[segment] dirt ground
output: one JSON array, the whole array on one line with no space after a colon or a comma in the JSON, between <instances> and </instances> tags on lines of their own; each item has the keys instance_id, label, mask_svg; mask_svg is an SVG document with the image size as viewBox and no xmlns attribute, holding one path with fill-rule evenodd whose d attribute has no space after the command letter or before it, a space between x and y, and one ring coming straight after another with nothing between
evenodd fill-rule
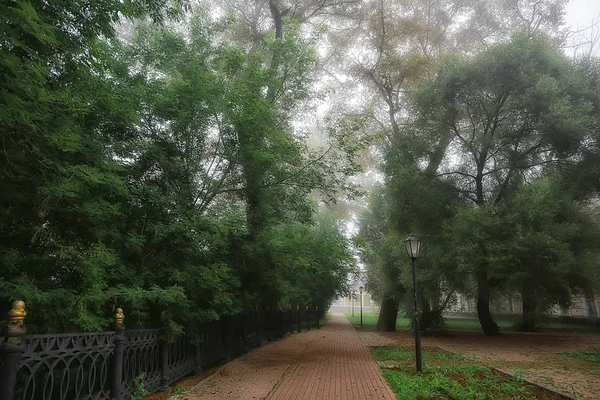
<instances>
[{"instance_id":1,"label":"dirt ground","mask_svg":"<svg viewBox=\"0 0 600 400\"><path fill-rule=\"evenodd\" d=\"M487 337L479 332L453 332L447 337L425 337L422 341L423 346L435 346L462 354L486 365L520 375L527 379L552 388L580 399L600 399L600 365L566 356L562 353L581 352L600 352L600 335L570 334L524 333L509 332L497 337ZM414 346L414 339L411 333L404 331L400 332L382 333L370 330L360 331L360 337L367 346Z\"/></svg>"}]
</instances>

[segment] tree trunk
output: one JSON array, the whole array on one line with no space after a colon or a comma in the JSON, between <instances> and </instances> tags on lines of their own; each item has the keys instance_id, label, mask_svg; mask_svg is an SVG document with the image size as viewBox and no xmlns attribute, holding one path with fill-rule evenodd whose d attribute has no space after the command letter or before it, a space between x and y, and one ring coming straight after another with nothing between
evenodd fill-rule
<instances>
[{"instance_id":1,"label":"tree trunk","mask_svg":"<svg viewBox=\"0 0 600 400\"><path fill-rule=\"evenodd\" d=\"M518 327L520 331L529 332L534 332L536 328L536 321L537 303L533 297L529 295L523 295L522 297L523 311L522 315L521 322Z\"/></svg>"},{"instance_id":2,"label":"tree trunk","mask_svg":"<svg viewBox=\"0 0 600 400\"><path fill-rule=\"evenodd\" d=\"M398 302L390 297L385 297L382 302L377 324L376 329L382 331L386 331L391 332L396 330L396 324L398 309Z\"/></svg>"},{"instance_id":3,"label":"tree trunk","mask_svg":"<svg viewBox=\"0 0 600 400\"><path fill-rule=\"evenodd\" d=\"M486 336L493 336L499 334L499 329L491 314L489 305L490 295L490 289L486 271L481 271L477 277L478 285L477 308L479 321L483 331Z\"/></svg>"}]
</instances>

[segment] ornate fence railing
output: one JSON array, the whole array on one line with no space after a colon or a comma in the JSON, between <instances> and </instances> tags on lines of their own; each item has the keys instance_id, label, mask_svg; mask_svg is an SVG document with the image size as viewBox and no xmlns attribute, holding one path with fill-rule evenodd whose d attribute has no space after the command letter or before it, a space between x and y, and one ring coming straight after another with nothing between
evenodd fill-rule
<instances>
[{"instance_id":1,"label":"ornate fence railing","mask_svg":"<svg viewBox=\"0 0 600 400\"><path fill-rule=\"evenodd\" d=\"M0 400L100 400L104 399L119 400L130 399L142 381L145 389L151 393L168 388L171 384L187 375L201 372L204 367L246 352L262 343L282 336L286 334L319 327L320 311L307 308L250 315L238 315L207 323L199 327L198 339L193 342L184 334L168 340L163 339L160 329L126 330L123 322L124 316L121 309L117 309L115 320L115 331L92 333L25 335L24 323L25 311L23 302L16 302L9 314L9 324L4 337L0 338Z\"/></svg>"}]
</instances>

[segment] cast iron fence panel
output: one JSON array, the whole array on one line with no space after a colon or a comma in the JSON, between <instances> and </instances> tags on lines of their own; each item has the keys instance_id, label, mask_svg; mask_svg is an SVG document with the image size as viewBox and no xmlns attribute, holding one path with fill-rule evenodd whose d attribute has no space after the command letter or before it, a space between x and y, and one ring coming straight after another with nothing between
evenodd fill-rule
<instances>
[{"instance_id":1,"label":"cast iron fence panel","mask_svg":"<svg viewBox=\"0 0 600 400\"><path fill-rule=\"evenodd\" d=\"M145 389L150 392L154 392L160 389L161 372L160 367L160 329L150 329L148 330L126 330L124 333L126 339L123 358L123 364L122 397L129 399L132 393L136 391L134 380L143 373L144 377L143 381Z\"/></svg>"},{"instance_id":2,"label":"cast iron fence panel","mask_svg":"<svg viewBox=\"0 0 600 400\"><path fill-rule=\"evenodd\" d=\"M24 349L18 369L15 399L31 400L38 399L48 400L59 399L101 399L108 398L108 377L113 349L114 332L103 332L99 333L31 335L24 337L23 342Z\"/></svg>"},{"instance_id":3,"label":"cast iron fence panel","mask_svg":"<svg viewBox=\"0 0 600 400\"><path fill-rule=\"evenodd\" d=\"M205 325L202 330L200 337L201 356L202 366L206 366L224 358L224 352L221 345L222 341L218 333L218 329L219 327L218 322L214 321Z\"/></svg>"},{"instance_id":4,"label":"cast iron fence panel","mask_svg":"<svg viewBox=\"0 0 600 400\"><path fill-rule=\"evenodd\" d=\"M174 382L193 371L195 366L195 362L196 348L189 341L185 335L179 335L173 342L168 344L168 376L167 378L169 383Z\"/></svg>"},{"instance_id":5,"label":"cast iron fence panel","mask_svg":"<svg viewBox=\"0 0 600 400\"><path fill-rule=\"evenodd\" d=\"M259 336L260 332L259 328L258 321L255 315L252 315L247 318L246 323L246 341L250 347L255 347L259 345Z\"/></svg>"}]
</instances>

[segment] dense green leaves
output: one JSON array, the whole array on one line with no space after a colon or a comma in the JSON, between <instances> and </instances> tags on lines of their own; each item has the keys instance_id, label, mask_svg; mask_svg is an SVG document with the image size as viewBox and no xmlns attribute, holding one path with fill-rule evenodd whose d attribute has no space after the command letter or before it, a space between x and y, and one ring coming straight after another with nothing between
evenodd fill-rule
<instances>
[{"instance_id":1,"label":"dense green leaves","mask_svg":"<svg viewBox=\"0 0 600 400\"><path fill-rule=\"evenodd\" d=\"M443 60L439 69L421 83L409 98L412 114L403 130L392 137L385 161L387 214L381 220L386 236L398 231L400 238L414 232L423 239L424 249L419 271L422 311L443 309L455 291L476 298L481 325L486 334L497 334L497 327L490 314L489 303L493 297L516 294L524 303L523 329L533 329L540 315L555 306L567 306L575 294L592 294L599 255L594 245L598 232L597 220L593 215L594 204L583 200L595 191L593 182L597 119L594 96L589 95L596 76L591 65L574 66L547 37L525 32L472 56L452 56ZM409 270L400 262L385 276L393 282L409 284ZM579 179L583 186L574 185L568 177Z\"/></svg>"},{"instance_id":2,"label":"dense green leaves","mask_svg":"<svg viewBox=\"0 0 600 400\"><path fill-rule=\"evenodd\" d=\"M150 17L156 21L176 14L161 1L133 2L19 2L1 6L3 38L0 61L3 96L0 103L2 145L0 186L3 209L0 218L0 287L4 304L19 297L28 303L28 331L98 330L109 327L113 306L124 307L129 327L157 325L163 312L171 329L193 331L198 323L225 315L279 304L326 305L344 288L346 275L353 269L353 257L336 221L317 217L315 202L308 196L314 191L337 191L326 176L326 163L315 161L291 126L290 116L299 102L308 97L315 56L296 24L286 24L284 38L264 37L250 49L224 39L228 21L214 21L200 8L175 24L161 25L136 21L133 30L126 26L117 27L130 39L121 41L114 36L118 19Z\"/></svg>"}]
</instances>

